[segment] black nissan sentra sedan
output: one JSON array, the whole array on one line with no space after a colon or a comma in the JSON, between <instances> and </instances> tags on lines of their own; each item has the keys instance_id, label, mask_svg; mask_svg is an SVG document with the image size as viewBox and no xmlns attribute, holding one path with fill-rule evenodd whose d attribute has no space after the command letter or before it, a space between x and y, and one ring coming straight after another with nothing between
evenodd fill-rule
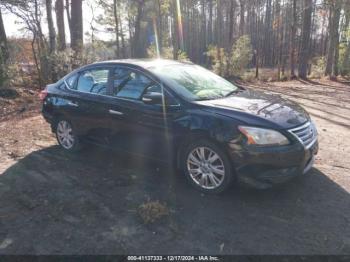
<instances>
[{"instance_id":1,"label":"black nissan sentra sedan","mask_svg":"<svg viewBox=\"0 0 350 262\"><path fill-rule=\"evenodd\" d=\"M275 184L282 183L296 176L305 174L313 165L314 157L318 150L317 133L315 126L310 117L301 106L277 96L242 88L195 64L160 59L156 60L118 60L95 63L75 70L54 84L48 85L40 95L43 102L42 116L50 123L60 145L67 151L79 151L87 143L105 145L116 150L173 162L196 188L205 192L219 193L225 190L236 180L258 188L268 188Z\"/></svg>"}]
</instances>

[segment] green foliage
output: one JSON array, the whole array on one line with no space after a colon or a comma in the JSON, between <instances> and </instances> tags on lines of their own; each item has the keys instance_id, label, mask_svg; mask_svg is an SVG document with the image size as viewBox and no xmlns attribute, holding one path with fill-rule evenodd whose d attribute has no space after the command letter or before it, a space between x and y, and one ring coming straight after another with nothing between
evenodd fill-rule
<instances>
[{"instance_id":1,"label":"green foliage","mask_svg":"<svg viewBox=\"0 0 350 262\"><path fill-rule=\"evenodd\" d=\"M7 73L9 86L33 86L37 85L36 80L37 82L37 76L36 72L33 67L31 68L28 66L18 63L12 63L7 66Z\"/></svg>"},{"instance_id":2,"label":"green foliage","mask_svg":"<svg viewBox=\"0 0 350 262\"><path fill-rule=\"evenodd\" d=\"M213 45L209 45L206 55L210 58L212 64L212 68L215 73L220 75L223 76L228 76L224 69L225 68L227 68L227 66L229 63L229 57L227 53L225 52L224 48L218 48L217 46Z\"/></svg>"},{"instance_id":3,"label":"green foliage","mask_svg":"<svg viewBox=\"0 0 350 262\"><path fill-rule=\"evenodd\" d=\"M339 47L339 62L338 66L342 75L350 75L350 42L349 44L343 43L341 43Z\"/></svg>"},{"instance_id":4,"label":"green foliage","mask_svg":"<svg viewBox=\"0 0 350 262\"><path fill-rule=\"evenodd\" d=\"M3 87L3 86L7 79L6 75L4 74L4 70L2 64L0 67L1 67L0 70L0 88Z\"/></svg>"},{"instance_id":5,"label":"green foliage","mask_svg":"<svg viewBox=\"0 0 350 262\"><path fill-rule=\"evenodd\" d=\"M7 74L6 73L7 69L3 58L2 56L2 52L0 50L0 88L2 87L7 78Z\"/></svg>"},{"instance_id":6,"label":"green foliage","mask_svg":"<svg viewBox=\"0 0 350 262\"><path fill-rule=\"evenodd\" d=\"M160 55L162 59L173 59L173 48L171 47L162 47L162 51ZM154 43L147 48L147 56L150 58L158 58L156 47L156 46ZM186 52L182 51L183 50L178 50L178 54L177 54L179 62L180 61L187 61L189 60Z\"/></svg>"},{"instance_id":7,"label":"green foliage","mask_svg":"<svg viewBox=\"0 0 350 262\"><path fill-rule=\"evenodd\" d=\"M150 45L147 49L147 56L150 58L158 58L157 49L155 44L154 43ZM170 53L168 49L171 49L169 48L163 48L162 53L162 58L166 58L169 59L172 55L172 50Z\"/></svg>"},{"instance_id":8,"label":"green foliage","mask_svg":"<svg viewBox=\"0 0 350 262\"><path fill-rule=\"evenodd\" d=\"M250 38L248 35L244 35L239 38L232 47L230 63L231 62L231 71L233 75L240 75L248 66L251 61L253 54Z\"/></svg>"},{"instance_id":9,"label":"green foliage","mask_svg":"<svg viewBox=\"0 0 350 262\"><path fill-rule=\"evenodd\" d=\"M53 69L56 73L58 78L60 78L64 76L66 74L72 69L71 66L71 60L73 56L73 52L72 49L67 49L64 51L57 52L48 57L50 62L53 66L52 71Z\"/></svg>"},{"instance_id":10,"label":"green foliage","mask_svg":"<svg viewBox=\"0 0 350 262\"><path fill-rule=\"evenodd\" d=\"M92 43L84 45L83 53L78 57L73 55L73 50L69 48L63 51L57 52L49 56L49 60L53 66L53 70L57 73L58 79L62 77L68 73L73 69L71 65L76 65L81 66L96 62L97 61L101 61L110 59L114 54L113 50L107 46L104 42L100 41L95 41Z\"/></svg>"},{"instance_id":11,"label":"green foliage","mask_svg":"<svg viewBox=\"0 0 350 262\"><path fill-rule=\"evenodd\" d=\"M189 59L187 53L184 51L179 49L177 53L177 55L178 59L176 60L183 61L189 61Z\"/></svg>"},{"instance_id":12,"label":"green foliage","mask_svg":"<svg viewBox=\"0 0 350 262\"><path fill-rule=\"evenodd\" d=\"M318 78L323 77L326 66L326 58L323 56L319 56L321 57L316 57L312 59L312 63L311 68L312 66L312 72L310 76L312 78Z\"/></svg>"},{"instance_id":13,"label":"green foliage","mask_svg":"<svg viewBox=\"0 0 350 262\"><path fill-rule=\"evenodd\" d=\"M169 13L170 7L170 0L164 0L160 1L160 9L161 15L165 15Z\"/></svg>"},{"instance_id":14,"label":"green foliage","mask_svg":"<svg viewBox=\"0 0 350 262\"><path fill-rule=\"evenodd\" d=\"M248 66L253 56L253 52L249 36L246 35L241 37L236 41L232 47L230 55L224 48L219 48L213 45L209 45L206 55L210 57L212 65L214 72L222 76L228 77L241 75Z\"/></svg>"}]
</instances>

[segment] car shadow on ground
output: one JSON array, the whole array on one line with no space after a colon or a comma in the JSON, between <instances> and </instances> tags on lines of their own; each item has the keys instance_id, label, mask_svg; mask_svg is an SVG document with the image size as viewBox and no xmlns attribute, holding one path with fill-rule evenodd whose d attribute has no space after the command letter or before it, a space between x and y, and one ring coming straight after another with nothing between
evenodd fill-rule
<instances>
[{"instance_id":1,"label":"car shadow on ground","mask_svg":"<svg viewBox=\"0 0 350 262\"><path fill-rule=\"evenodd\" d=\"M93 147L79 154L70 154L63 152L57 145L31 153L6 170L0 177L0 254L158 254L163 253L176 254L350 254L350 194L316 168L312 169L308 174L285 185L271 190L259 191L235 186L222 195L205 195L193 189L182 175L169 165L161 163ZM145 202L158 200L169 209L168 215L151 224L144 224L139 215L139 206Z\"/></svg>"}]
</instances>

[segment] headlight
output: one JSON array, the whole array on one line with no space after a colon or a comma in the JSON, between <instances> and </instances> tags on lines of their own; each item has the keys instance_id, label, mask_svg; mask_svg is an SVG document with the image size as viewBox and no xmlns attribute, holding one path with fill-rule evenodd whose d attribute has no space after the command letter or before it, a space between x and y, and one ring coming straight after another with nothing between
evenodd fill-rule
<instances>
[{"instance_id":1,"label":"headlight","mask_svg":"<svg viewBox=\"0 0 350 262\"><path fill-rule=\"evenodd\" d=\"M274 130L252 127L242 126L238 126L239 130L247 137L247 142L248 144L261 145L285 145L289 144L289 140L283 135L279 132Z\"/></svg>"}]
</instances>

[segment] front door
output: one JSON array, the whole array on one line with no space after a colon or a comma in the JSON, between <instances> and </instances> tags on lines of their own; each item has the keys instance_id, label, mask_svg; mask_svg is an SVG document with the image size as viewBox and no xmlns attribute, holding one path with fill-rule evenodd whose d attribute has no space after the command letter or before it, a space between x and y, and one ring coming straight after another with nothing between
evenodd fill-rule
<instances>
[{"instance_id":1,"label":"front door","mask_svg":"<svg viewBox=\"0 0 350 262\"><path fill-rule=\"evenodd\" d=\"M180 104L159 84L155 83L155 84L147 88L142 96L147 96L147 94L156 93L164 97L161 103L150 104L146 102L142 102L140 106L136 117L137 119L137 126L136 131L141 139L148 147L148 153L157 158L167 161L172 159L174 150L175 132L176 134L176 119L181 116L182 112Z\"/></svg>"},{"instance_id":2,"label":"front door","mask_svg":"<svg viewBox=\"0 0 350 262\"><path fill-rule=\"evenodd\" d=\"M174 104L172 108L170 106L168 111L163 109L162 105L152 105L144 103L142 100L143 95L148 92L162 92L161 86L149 76L144 73L134 69L120 66L114 69L112 95L115 98L109 109L113 110L109 117L110 117L114 132L113 141L113 147L133 153L153 158L165 158L171 152L172 146L172 133L173 117L179 113L180 109L178 104Z\"/></svg>"}]
</instances>

